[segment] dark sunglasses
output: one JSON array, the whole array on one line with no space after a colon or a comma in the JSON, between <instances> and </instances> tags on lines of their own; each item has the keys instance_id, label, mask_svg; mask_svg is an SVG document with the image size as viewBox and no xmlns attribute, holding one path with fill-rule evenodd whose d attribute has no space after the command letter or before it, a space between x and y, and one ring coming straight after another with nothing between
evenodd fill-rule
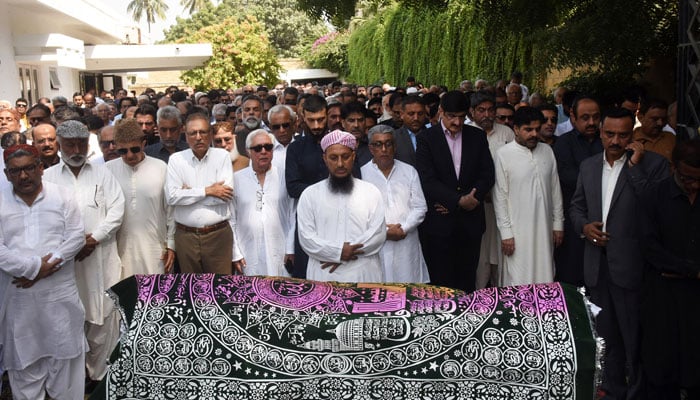
<instances>
[{"instance_id":1,"label":"dark sunglasses","mask_svg":"<svg viewBox=\"0 0 700 400\"><path fill-rule=\"evenodd\" d=\"M495 117L501 121L509 120L513 120L514 117L511 115L500 115Z\"/></svg>"},{"instance_id":2,"label":"dark sunglasses","mask_svg":"<svg viewBox=\"0 0 700 400\"><path fill-rule=\"evenodd\" d=\"M101 147L108 147L114 145L114 140L109 140L111 141L100 141L99 143Z\"/></svg>"},{"instance_id":3,"label":"dark sunglasses","mask_svg":"<svg viewBox=\"0 0 700 400\"><path fill-rule=\"evenodd\" d=\"M272 151L273 147L273 144L263 144L265 145L260 144L262 145L258 145L250 147L249 148L249 149L259 153L260 152L264 149L269 152Z\"/></svg>"},{"instance_id":4,"label":"dark sunglasses","mask_svg":"<svg viewBox=\"0 0 700 400\"><path fill-rule=\"evenodd\" d=\"M139 154L137 153L141 152L141 147L137 146L133 147L127 148L122 148L116 149L116 152L120 155L126 155L129 151L133 154Z\"/></svg>"},{"instance_id":5,"label":"dark sunglasses","mask_svg":"<svg viewBox=\"0 0 700 400\"><path fill-rule=\"evenodd\" d=\"M278 130L281 128L287 129L292 125L289 123L283 123L281 124L276 124L270 125L271 130Z\"/></svg>"}]
</instances>

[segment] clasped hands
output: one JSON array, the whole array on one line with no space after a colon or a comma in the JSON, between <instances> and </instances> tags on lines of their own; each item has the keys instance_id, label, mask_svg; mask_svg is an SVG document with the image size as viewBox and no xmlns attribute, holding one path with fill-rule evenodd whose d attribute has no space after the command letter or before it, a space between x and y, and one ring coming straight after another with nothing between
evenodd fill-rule
<instances>
[{"instance_id":1,"label":"clasped hands","mask_svg":"<svg viewBox=\"0 0 700 400\"><path fill-rule=\"evenodd\" d=\"M364 250L361 250L364 245L362 244L351 244L348 242L344 242L343 247L341 253L341 261L348 261L357 260L358 256L364 254ZM320 265L322 269L330 268L329 273L333 273L342 263L330 262L324 262Z\"/></svg>"}]
</instances>

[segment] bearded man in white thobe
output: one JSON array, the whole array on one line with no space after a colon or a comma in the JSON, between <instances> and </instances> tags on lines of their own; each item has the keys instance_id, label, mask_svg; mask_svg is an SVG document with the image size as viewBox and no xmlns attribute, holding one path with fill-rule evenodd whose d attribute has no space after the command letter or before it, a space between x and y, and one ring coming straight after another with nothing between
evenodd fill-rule
<instances>
[{"instance_id":1,"label":"bearded man in white thobe","mask_svg":"<svg viewBox=\"0 0 700 400\"><path fill-rule=\"evenodd\" d=\"M385 213L381 194L377 188L370 183L352 177L352 171L355 158L356 139L351 133L336 130L321 138L321 148L323 152L323 160L329 171L329 177L305 189L300 198L297 209L297 219L300 244L309 257L307 268L307 279L323 281L354 282L383 282L384 278L379 253L386 237Z\"/></svg>"},{"instance_id":2,"label":"bearded man in white thobe","mask_svg":"<svg viewBox=\"0 0 700 400\"><path fill-rule=\"evenodd\" d=\"M121 119L116 122L114 128L114 141L119 158L106 163L107 169L111 171L122 189L125 199L125 209L123 222L117 234L117 246L122 265L122 279L138 274L159 274L171 272L174 264L175 254L174 232L175 228L170 206L166 203L164 190L167 164L157 158L146 156L144 149L146 141L140 126L132 119Z\"/></svg>"},{"instance_id":3,"label":"bearded man in white thobe","mask_svg":"<svg viewBox=\"0 0 700 400\"><path fill-rule=\"evenodd\" d=\"M417 227L424 219L427 207L417 171L409 164L394 159L395 147L394 130L386 125L376 125L368 131L369 149L373 158L361 168L362 179L375 185L382 193L384 201L387 239L380 253L386 282L411 283L428 283L430 279L419 240Z\"/></svg>"},{"instance_id":4,"label":"bearded man in white thobe","mask_svg":"<svg viewBox=\"0 0 700 400\"><path fill-rule=\"evenodd\" d=\"M484 203L485 221L486 229L482 237L479 262L476 273L476 289L485 288L489 282L491 286L498 286L500 282L500 267L502 263L501 240L496 223L496 219L493 202L492 190L485 197ZM492 158L494 158L498 149L514 140L514 131L506 125L495 123L496 112L495 105L495 100L492 95L483 92L479 92L472 95L470 99L472 118L471 125L481 129L485 132Z\"/></svg>"},{"instance_id":5,"label":"bearded man in white thobe","mask_svg":"<svg viewBox=\"0 0 700 400\"><path fill-rule=\"evenodd\" d=\"M251 160L250 166L234 174L234 185L237 189L234 193L234 207L236 211L236 221L234 226L235 242L238 248L237 252L242 258L234 263L238 271L246 275L287 276L291 274L285 269L285 265L292 266L294 259L294 234L296 217L293 200L287 193L284 174L273 161L275 137L261 128L251 132L246 139L246 147Z\"/></svg>"},{"instance_id":6,"label":"bearded man in white thobe","mask_svg":"<svg viewBox=\"0 0 700 400\"><path fill-rule=\"evenodd\" d=\"M45 171L45 180L69 189L76 196L83 219L86 244L76 256L75 271L80 297L85 308L85 333L90 349L86 356L87 373L91 380L98 381L106 374L106 362L118 340L119 332L118 326L119 315L112 302L104 292L119 281L121 276L121 266L116 243L116 234L121 224L124 212L124 197L118 182L104 165L94 165L87 160L89 133L86 126L77 121L67 121L57 127L57 133L61 156L61 162Z\"/></svg>"},{"instance_id":7,"label":"bearded man in white thobe","mask_svg":"<svg viewBox=\"0 0 700 400\"><path fill-rule=\"evenodd\" d=\"M7 369L14 399L23 400L44 399L46 395L55 399L79 399L83 397L84 389L86 343L83 331L84 311L78 292L74 268L74 257L85 244L84 228L76 200L70 190L42 180L43 167L37 148L24 144L9 147L4 153L6 165L4 172L11 185L4 186L0 194L0 272L4 284L0 289L0 364Z\"/></svg>"},{"instance_id":8,"label":"bearded man in white thobe","mask_svg":"<svg viewBox=\"0 0 700 400\"><path fill-rule=\"evenodd\" d=\"M554 277L553 252L563 239L563 217L562 198L555 158L550 146L546 145L538 145L538 134L544 120L543 114L538 110L531 107L521 107L514 113L515 141L500 148L496 153L495 161L496 183L493 190L493 196L497 225L502 238L503 263L502 286L552 282Z\"/></svg>"}]
</instances>

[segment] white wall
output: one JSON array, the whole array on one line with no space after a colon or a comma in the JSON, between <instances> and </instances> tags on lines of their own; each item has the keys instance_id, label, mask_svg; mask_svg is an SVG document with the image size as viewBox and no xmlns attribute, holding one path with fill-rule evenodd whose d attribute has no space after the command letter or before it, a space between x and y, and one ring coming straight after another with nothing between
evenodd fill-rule
<instances>
[{"instance_id":1,"label":"white wall","mask_svg":"<svg viewBox=\"0 0 700 400\"><path fill-rule=\"evenodd\" d=\"M0 99L11 101L14 105L14 101L19 97L21 89L18 72L15 62L14 56L13 39L9 21L8 13L2 12L0 15Z\"/></svg>"},{"instance_id":2,"label":"white wall","mask_svg":"<svg viewBox=\"0 0 700 400\"><path fill-rule=\"evenodd\" d=\"M71 102L73 93L80 90L79 78L78 71L74 69L63 67L55 67L44 64L39 67L39 90L40 96L45 97L52 98L56 96L64 96ZM51 68L55 68L58 74L61 85L60 89L56 90L51 89L49 72Z\"/></svg>"}]
</instances>

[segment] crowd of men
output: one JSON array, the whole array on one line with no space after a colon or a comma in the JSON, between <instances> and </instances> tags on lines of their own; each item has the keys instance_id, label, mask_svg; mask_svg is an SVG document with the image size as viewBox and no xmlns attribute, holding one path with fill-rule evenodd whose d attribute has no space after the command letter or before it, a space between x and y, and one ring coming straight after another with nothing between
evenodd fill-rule
<instances>
[{"instance_id":1,"label":"crowd of men","mask_svg":"<svg viewBox=\"0 0 700 400\"><path fill-rule=\"evenodd\" d=\"M458 90L421 86L411 76L403 87L342 84L252 87L191 93L172 87L158 94L151 90L133 98L125 91L76 93L70 101L61 97L31 105L24 99L0 103L1 161L6 179L0 179L0 367L7 371L15 399L79 398L106 374L107 359L119 338L119 314L104 292L128 275L178 272L261 275L344 282L427 283L466 290L557 281L586 287L598 307L597 330L606 341L601 397L612 399L679 399L682 389L688 399L700 399L700 347L693 338L700 326L697 315L700 298L700 208L695 200L700 186L700 141L676 139L668 104L645 96L624 94L616 104L602 104L587 95L557 88L550 103L521 83L522 75L515 72L509 82L464 81Z\"/></svg>"}]
</instances>

